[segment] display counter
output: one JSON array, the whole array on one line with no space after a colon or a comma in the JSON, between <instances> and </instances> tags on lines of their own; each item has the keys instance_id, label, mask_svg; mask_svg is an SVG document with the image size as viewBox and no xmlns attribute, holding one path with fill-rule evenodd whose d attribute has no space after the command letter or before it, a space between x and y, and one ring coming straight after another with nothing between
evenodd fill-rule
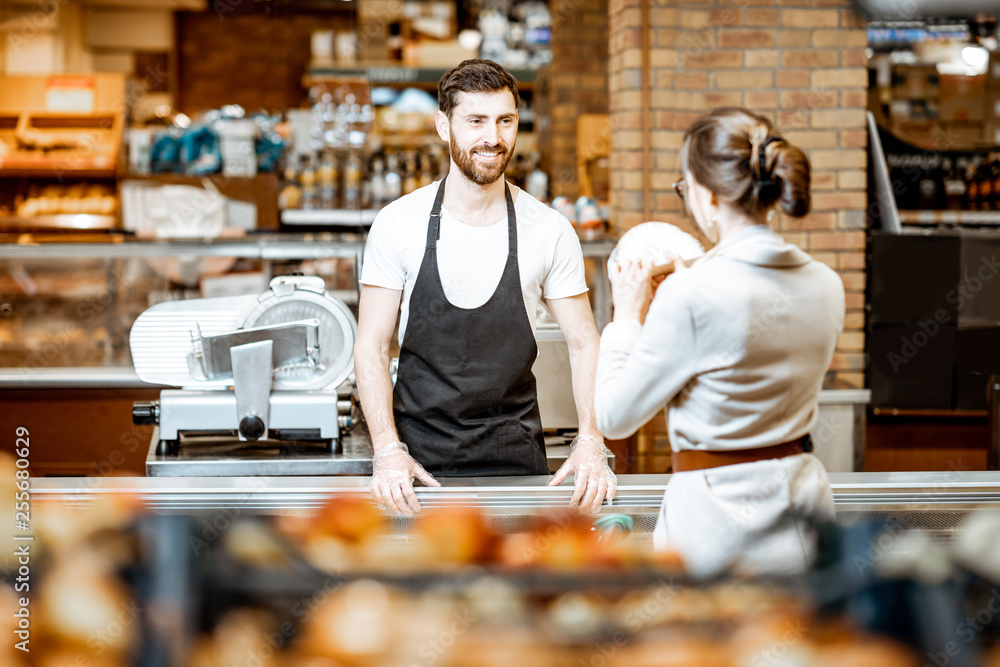
<instances>
[{"instance_id":1,"label":"display counter","mask_svg":"<svg viewBox=\"0 0 1000 667\"><path fill-rule=\"evenodd\" d=\"M39 501L64 501L76 507L85 507L102 495L119 493L134 494L143 500L151 510L164 513L236 508L252 513L270 514L290 510L308 510L320 507L333 495L367 490L369 478L360 476L330 477L188 477L154 478L130 477L45 478L33 480L32 496ZM888 513L908 527L922 528L947 536L973 511L1000 510L1000 471L970 472L830 473L838 518L851 522ZM573 491L572 478L558 487L547 487L550 476L522 477L440 478L441 488L416 487L417 497L425 508L459 503L481 508L489 513L508 516L567 506ZM625 513L635 516L637 532L650 532L671 475L619 475L616 499L603 505L600 514Z\"/></svg>"}]
</instances>

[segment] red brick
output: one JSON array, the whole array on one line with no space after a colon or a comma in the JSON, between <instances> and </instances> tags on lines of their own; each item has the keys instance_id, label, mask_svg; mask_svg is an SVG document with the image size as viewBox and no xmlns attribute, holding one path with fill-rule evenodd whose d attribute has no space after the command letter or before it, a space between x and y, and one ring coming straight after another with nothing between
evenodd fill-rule
<instances>
[{"instance_id":1,"label":"red brick","mask_svg":"<svg viewBox=\"0 0 1000 667\"><path fill-rule=\"evenodd\" d=\"M832 108L837 106L837 94L834 92L828 92L810 91L806 92L792 91L781 91L781 106L784 108L802 108L806 109L821 108Z\"/></svg>"},{"instance_id":2,"label":"red brick","mask_svg":"<svg viewBox=\"0 0 1000 667\"><path fill-rule=\"evenodd\" d=\"M708 87L708 72L686 72L677 74L674 80L674 87L678 89L684 89L703 90Z\"/></svg>"},{"instance_id":3,"label":"red brick","mask_svg":"<svg viewBox=\"0 0 1000 667\"><path fill-rule=\"evenodd\" d=\"M667 67L672 68L676 67L679 61L679 55L677 51L673 49L667 49L657 48L649 50L649 64L653 67Z\"/></svg>"},{"instance_id":4,"label":"red brick","mask_svg":"<svg viewBox=\"0 0 1000 667\"><path fill-rule=\"evenodd\" d=\"M782 65L789 68L828 68L837 67L839 63L839 55L838 51L832 50L821 50L812 49L808 50L798 50L784 51L782 55Z\"/></svg>"},{"instance_id":5,"label":"red brick","mask_svg":"<svg viewBox=\"0 0 1000 667\"><path fill-rule=\"evenodd\" d=\"M784 228L790 231L813 231L834 230L836 227L835 221L836 221L835 215L831 213L812 213L802 218L794 218L790 216L783 216Z\"/></svg>"},{"instance_id":6,"label":"red brick","mask_svg":"<svg viewBox=\"0 0 1000 667\"><path fill-rule=\"evenodd\" d=\"M867 197L865 192L857 192L849 191L847 192L827 192L815 193L813 197L813 210L819 210L863 209L867 204Z\"/></svg>"},{"instance_id":7,"label":"red brick","mask_svg":"<svg viewBox=\"0 0 1000 667\"><path fill-rule=\"evenodd\" d=\"M841 26L848 29L867 29L867 21L861 14L849 9L843 9L841 12Z\"/></svg>"},{"instance_id":8,"label":"red brick","mask_svg":"<svg viewBox=\"0 0 1000 667\"><path fill-rule=\"evenodd\" d=\"M700 30L688 30L682 31L662 29L657 29L655 42L657 46L663 46L676 47L688 51L697 51L714 49L716 45L714 29L707 28Z\"/></svg>"},{"instance_id":9,"label":"red brick","mask_svg":"<svg viewBox=\"0 0 1000 667\"><path fill-rule=\"evenodd\" d=\"M697 113L668 111L655 112L655 127L661 129L685 130L701 115Z\"/></svg>"},{"instance_id":10,"label":"red brick","mask_svg":"<svg viewBox=\"0 0 1000 667\"><path fill-rule=\"evenodd\" d=\"M742 25L743 21L742 11L734 8L727 8L723 9L717 9L710 11L710 16L709 21L712 26L721 27L730 27Z\"/></svg>"},{"instance_id":11,"label":"red brick","mask_svg":"<svg viewBox=\"0 0 1000 667\"><path fill-rule=\"evenodd\" d=\"M811 190L835 190L837 187L837 172L828 170L814 170L811 174Z\"/></svg>"},{"instance_id":12,"label":"red brick","mask_svg":"<svg viewBox=\"0 0 1000 667\"><path fill-rule=\"evenodd\" d=\"M865 248L865 233L857 231L838 231L836 232L814 232L809 236L810 249L819 250L859 250Z\"/></svg>"},{"instance_id":13,"label":"red brick","mask_svg":"<svg viewBox=\"0 0 1000 667\"><path fill-rule=\"evenodd\" d=\"M719 34L719 45L723 48L758 48L773 47L775 44L775 38L774 31L756 30L734 30L722 29Z\"/></svg>"},{"instance_id":14,"label":"red brick","mask_svg":"<svg viewBox=\"0 0 1000 667\"><path fill-rule=\"evenodd\" d=\"M864 91L845 90L840 92L840 106L843 108L867 108L867 100L868 94Z\"/></svg>"},{"instance_id":15,"label":"red brick","mask_svg":"<svg viewBox=\"0 0 1000 667\"><path fill-rule=\"evenodd\" d=\"M864 326L865 317L863 312L848 312L845 316L844 326L845 330L854 329L862 329ZM839 253L840 256L847 255L855 256L855 253Z\"/></svg>"},{"instance_id":16,"label":"red brick","mask_svg":"<svg viewBox=\"0 0 1000 667\"><path fill-rule=\"evenodd\" d=\"M780 88L796 88L805 87L809 85L810 76L808 70L786 70L776 72L776 86Z\"/></svg>"},{"instance_id":17,"label":"red brick","mask_svg":"<svg viewBox=\"0 0 1000 667\"><path fill-rule=\"evenodd\" d=\"M865 293L860 293L850 292L845 295L845 310L859 310L865 308Z\"/></svg>"},{"instance_id":18,"label":"red brick","mask_svg":"<svg viewBox=\"0 0 1000 667\"><path fill-rule=\"evenodd\" d=\"M783 133L783 136L792 144L802 149L825 148L835 148L837 145L837 132L828 130L791 130Z\"/></svg>"},{"instance_id":19,"label":"red brick","mask_svg":"<svg viewBox=\"0 0 1000 667\"><path fill-rule=\"evenodd\" d=\"M810 74L812 87L817 88L867 88L868 80L868 68L843 68L834 70L813 70Z\"/></svg>"},{"instance_id":20,"label":"red brick","mask_svg":"<svg viewBox=\"0 0 1000 667\"><path fill-rule=\"evenodd\" d=\"M726 68L739 68L742 64L742 53L734 51L704 51L706 52L688 53L681 54L681 68L687 68L717 69Z\"/></svg>"},{"instance_id":21,"label":"red brick","mask_svg":"<svg viewBox=\"0 0 1000 667\"><path fill-rule=\"evenodd\" d=\"M711 91L705 93L705 97L706 107L711 108L729 106L744 106L743 93L738 91Z\"/></svg>"},{"instance_id":22,"label":"red brick","mask_svg":"<svg viewBox=\"0 0 1000 667\"><path fill-rule=\"evenodd\" d=\"M805 110L799 110L795 111L779 111L777 115L777 119L776 123L779 130L784 131L795 129L804 129L809 127L809 112Z\"/></svg>"},{"instance_id":23,"label":"red brick","mask_svg":"<svg viewBox=\"0 0 1000 667\"><path fill-rule=\"evenodd\" d=\"M812 111L812 126L818 128L846 128L850 129L863 128L865 125L865 113L863 109L823 109Z\"/></svg>"},{"instance_id":24,"label":"red brick","mask_svg":"<svg viewBox=\"0 0 1000 667\"><path fill-rule=\"evenodd\" d=\"M860 130L842 129L840 132L840 146L847 148L863 148L867 147L868 138L868 134L867 130Z\"/></svg>"},{"instance_id":25,"label":"red brick","mask_svg":"<svg viewBox=\"0 0 1000 667\"><path fill-rule=\"evenodd\" d=\"M756 110L777 108L777 93L772 91L747 91L746 104L750 109Z\"/></svg>"},{"instance_id":26,"label":"red brick","mask_svg":"<svg viewBox=\"0 0 1000 667\"><path fill-rule=\"evenodd\" d=\"M832 150L815 150L810 152L810 161L818 167L833 169L865 168L867 161L866 151L857 149L836 149Z\"/></svg>"},{"instance_id":27,"label":"red brick","mask_svg":"<svg viewBox=\"0 0 1000 667\"><path fill-rule=\"evenodd\" d=\"M865 170L848 170L838 172L837 187L843 190L862 189L867 188L867 178Z\"/></svg>"},{"instance_id":28,"label":"red brick","mask_svg":"<svg viewBox=\"0 0 1000 667\"><path fill-rule=\"evenodd\" d=\"M769 88L773 87L774 77L772 72L755 70L753 71L721 71L715 73L715 87L722 89L736 89Z\"/></svg>"},{"instance_id":29,"label":"red brick","mask_svg":"<svg viewBox=\"0 0 1000 667\"><path fill-rule=\"evenodd\" d=\"M857 331L845 331L840 336L837 343L837 349L849 352L862 352L864 349L864 342L865 336L863 332Z\"/></svg>"},{"instance_id":30,"label":"red brick","mask_svg":"<svg viewBox=\"0 0 1000 667\"><path fill-rule=\"evenodd\" d=\"M865 374L858 372L834 371L833 373L837 386L847 389L858 388L863 388L865 385Z\"/></svg>"},{"instance_id":31,"label":"red brick","mask_svg":"<svg viewBox=\"0 0 1000 667\"><path fill-rule=\"evenodd\" d=\"M847 47L862 48L866 47L868 43L868 38L866 32L857 30L833 29L820 29L812 31L812 46L816 48L843 48Z\"/></svg>"},{"instance_id":32,"label":"red brick","mask_svg":"<svg viewBox=\"0 0 1000 667\"><path fill-rule=\"evenodd\" d=\"M649 19L650 25L657 26L675 26L679 25L679 11L675 8L658 8L649 10Z\"/></svg>"},{"instance_id":33,"label":"red brick","mask_svg":"<svg viewBox=\"0 0 1000 667\"><path fill-rule=\"evenodd\" d=\"M706 11L698 11L684 10L680 12L680 27L690 30L699 30L712 26L710 12Z\"/></svg>"},{"instance_id":34,"label":"red brick","mask_svg":"<svg viewBox=\"0 0 1000 667\"><path fill-rule=\"evenodd\" d=\"M745 62L744 66L747 68L777 68L779 60L779 51L772 49L748 49L745 53Z\"/></svg>"},{"instance_id":35,"label":"red brick","mask_svg":"<svg viewBox=\"0 0 1000 667\"><path fill-rule=\"evenodd\" d=\"M836 10L804 9L784 9L782 12L782 25L801 28L821 28L828 27L832 28L839 27L840 23L840 12Z\"/></svg>"},{"instance_id":36,"label":"red brick","mask_svg":"<svg viewBox=\"0 0 1000 667\"><path fill-rule=\"evenodd\" d=\"M779 47L790 48L805 48L810 47L811 38L809 31L803 30L778 30L776 36L776 42Z\"/></svg>"},{"instance_id":37,"label":"red brick","mask_svg":"<svg viewBox=\"0 0 1000 667\"><path fill-rule=\"evenodd\" d=\"M745 24L751 26L775 26L779 25L780 17L779 9L755 9L751 8L746 10L746 17Z\"/></svg>"},{"instance_id":38,"label":"red brick","mask_svg":"<svg viewBox=\"0 0 1000 667\"><path fill-rule=\"evenodd\" d=\"M867 67L868 63L867 55L865 49L848 49L841 52L841 62L844 67Z\"/></svg>"}]
</instances>

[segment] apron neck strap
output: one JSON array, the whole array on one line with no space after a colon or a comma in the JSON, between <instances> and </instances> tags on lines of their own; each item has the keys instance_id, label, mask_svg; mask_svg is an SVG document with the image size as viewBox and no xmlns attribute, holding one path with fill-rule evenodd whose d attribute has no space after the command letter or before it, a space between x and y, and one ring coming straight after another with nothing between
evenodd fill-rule
<instances>
[{"instance_id":1,"label":"apron neck strap","mask_svg":"<svg viewBox=\"0 0 1000 667\"><path fill-rule=\"evenodd\" d=\"M436 249L436 243L440 236L440 220L446 179L446 175L440 182L431 210L427 234L426 247L430 249ZM514 210L514 206L509 186L506 181L504 181L508 228L508 241L509 255L516 256L517 252L516 217Z\"/></svg>"}]
</instances>

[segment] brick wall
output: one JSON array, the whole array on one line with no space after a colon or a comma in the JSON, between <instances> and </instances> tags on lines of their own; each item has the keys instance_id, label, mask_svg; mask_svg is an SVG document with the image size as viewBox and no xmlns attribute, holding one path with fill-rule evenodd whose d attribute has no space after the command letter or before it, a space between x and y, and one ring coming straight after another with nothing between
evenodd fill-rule
<instances>
[{"instance_id":1,"label":"brick wall","mask_svg":"<svg viewBox=\"0 0 1000 667\"><path fill-rule=\"evenodd\" d=\"M313 31L326 29L349 30L354 26L353 12L316 14L262 13L244 14L208 11L199 13L181 12L177 14L178 108L187 114L232 103L240 104L250 111L264 109L273 112L307 104L307 93L301 82L310 57L310 36ZM246 0L229 0L230 6L240 8L248 4Z\"/></svg>"},{"instance_id":2,"label":"brick wall","mask_svg":"<svg viewBox=\"0 0 1000 667\"><path fill-rule=\"evenodd\" d=\"M831 368L833 386L864 386L864 324L866 169L865 111L867 90L866 29L844 0L654 0L648 8L648 50L644 59L642 0L610 0L609 86L612 121L612 223L623 230L647 219L667 220L690 230L690 225L670 184L679 177L678 157L684 131L699 115L716 106L744 106L770 117L786 138L808 152L813 170L813 213L802 219L783 218L777 231L840 273L847 293L847 319ZM649 89L648 127L643 127L643 70L648 67Z\"/></svg>"},{"instance_id":3,"label":"brick wall","mask_svg":"<svg viewBox=\"0 0 1000 667\"><path fill-rule=\"evenodd\" d=\"M552 41L553 61L546 74L545 105L550 121L549 127L539 133L538 141L543 153L548 157L547 169L550 176L550 187L552 196L564 195L574 197L578 194L576 158L576 117L582 113L608 113L608 0L551 0L550 7L553 18L553 32Z\"/></svg>"}]
</instances>

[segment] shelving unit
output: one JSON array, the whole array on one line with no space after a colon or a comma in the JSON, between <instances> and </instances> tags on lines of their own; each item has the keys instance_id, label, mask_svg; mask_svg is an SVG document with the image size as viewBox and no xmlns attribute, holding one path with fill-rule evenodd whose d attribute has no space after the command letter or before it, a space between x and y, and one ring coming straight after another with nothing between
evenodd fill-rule
<instances>
[{"instance_id":1,"label":"shelving unit","mask_svg":"<svg viewBox=\"0 0 1000 667\"><path fill-rule=\"evenodd\" d=\"M280 212L281 223L288 226L309 225L357 225L367 227L371 225L380 209L287 209Z\"/></svg>"},{"instance_id":2,"label":"shelving unit","mask_svg":"<svg viewBox=\"0 0 1000 667\"><path fill-rule=\"evenodd\" d=\"M362 78L370 81L373 86L395 86L402 85L425 88L434 88L448 68L420 68L386 65L344 69L313 69L308 71L303 79L303 85L308 88L320 80L332 78ZM525 69L509 69L510 72L518 82L519 87L533 88L537 74L535 70Z\"/></svg>"}]
</instances>

